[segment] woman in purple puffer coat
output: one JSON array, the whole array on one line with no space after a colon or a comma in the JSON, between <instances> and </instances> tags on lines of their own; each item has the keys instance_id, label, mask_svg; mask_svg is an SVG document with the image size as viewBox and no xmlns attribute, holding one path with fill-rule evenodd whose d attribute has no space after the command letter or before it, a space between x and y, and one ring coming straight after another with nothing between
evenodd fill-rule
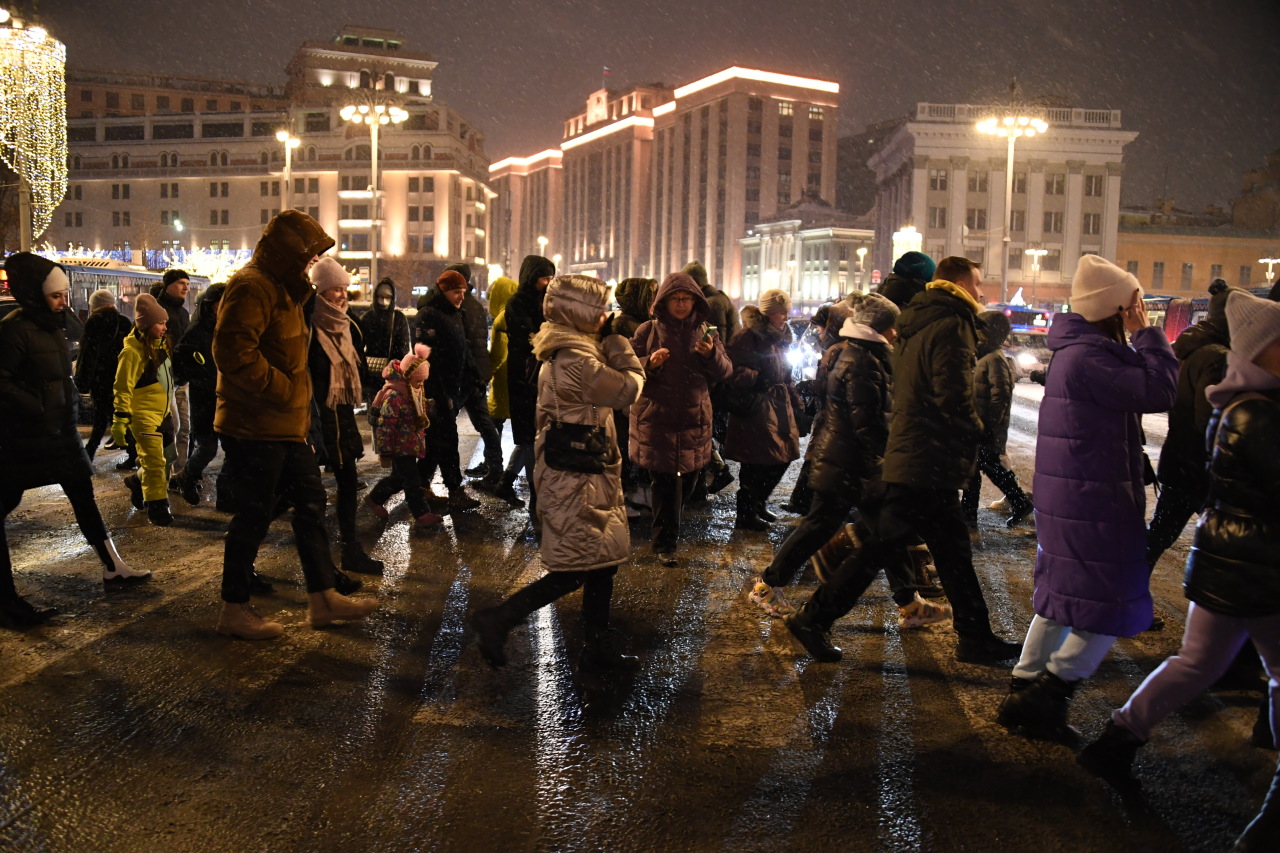
<instances>
[{"instance_id":1,"label":"woman in purple puffer coat","mask_svg":"<svg viewBox=\"0 0 1280 853\"><path fill-rule=\"evenodd\" d=\"M1175 399L1178 363L1162 330L1148 326L1140 285L1132 275L1094 254L1082 257L1072 283L1072 312L1056 316L1047 339L1054 356L1040 409L1034 490L1038 545L1035 570L1034 617L997 721L1026 736L1071 741L1076 734L1067 724L1068 703L1079 681L1093 674L1118 637L1135 635L1150 626L1152 610L1147 563L1141 414L1168 411ZM1124 342L1128 331L1132 348Z\"/></svg>"}]
</instances>

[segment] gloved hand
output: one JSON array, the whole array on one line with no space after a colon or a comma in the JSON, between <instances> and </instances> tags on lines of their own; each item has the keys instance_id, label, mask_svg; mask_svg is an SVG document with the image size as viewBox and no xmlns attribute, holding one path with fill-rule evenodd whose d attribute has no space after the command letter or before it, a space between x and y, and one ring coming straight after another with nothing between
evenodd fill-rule
<instances>
[{"instance_id":1,"label":"gloved hand","mask_svg":"<svg viewBox=\"0 0 1280 853\"><path fill-rule=\"evenodd\" d=\"M128 432L131 420L130 415L124 414L116 413L113 418L110 430L110 435L117 446L124 448L127 446L128 438Z\"/></svg>"}]
</instances>

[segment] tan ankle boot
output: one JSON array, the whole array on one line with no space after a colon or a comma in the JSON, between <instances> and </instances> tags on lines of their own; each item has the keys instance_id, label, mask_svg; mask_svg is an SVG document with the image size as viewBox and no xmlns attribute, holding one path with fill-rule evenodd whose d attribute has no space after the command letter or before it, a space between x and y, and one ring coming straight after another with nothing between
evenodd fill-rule
<instances>
[{"instance_id":1,"label":"tan ankle boot","mask_svg":"<svg viewBox=\"0 0 1280 853\"><path fill-rule=\"evenodd\" d=\"M379 602L372 597L349 598L331 589L309 594L308 615L310 623L313 628L327 627L336 621L347 620L357 620L365 617L379 606Z\"/></svg>"},{"instance_id":2,"label":"tan ankle boot","mask_svg":"<svg viewBox=\"0 0 1280 853\"><path fill-rule=\"evenodd\" d=\"M249 640L262 640L275 638L285 630L280 623L265 620L254 611L251 605L223 602L216 629L218 634Z\"/></svg>"}]
</instances>

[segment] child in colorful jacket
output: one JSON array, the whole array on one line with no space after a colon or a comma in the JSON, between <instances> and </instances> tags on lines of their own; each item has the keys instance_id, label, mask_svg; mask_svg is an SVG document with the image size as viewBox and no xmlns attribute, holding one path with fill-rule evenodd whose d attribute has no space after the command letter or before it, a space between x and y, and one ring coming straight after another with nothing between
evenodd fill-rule
<instances>
[{"instance_id":1,"label":"child in colorful jacket","mask_svg":"<svg viewBox=\"0 0 1280 853\"><path fill-rule=\"evenodd\" d=\"M126 430L132 434L138 448L139 474L125 477L124 482L129 489L134 507L141 510L145 504L151 524L164 526L173 522L167 497L169 453L173 452L175 433L171 412L171 400L174 387L171 358L172 343L167 333L168 314L153 296L143 293L135 301L135 330L126 337L118 362L114 386L114 413L111 434L118 446L126 446Z\"/></svg>"},{"instance_id":2,"label":"child in colorful jacket","mask_svg":"<svg viewBox=\"0 0 1280 853\"><path fill-rule=\"evenodd\" d=\"M399 360L389 363L382 373L385 383L371 404L375 421L374 442L382 467L391 469L391 473L378 482L371 490L365 502L380 519L387 519L386 501L397 492L403 490L418 527L433 527L442 523L442 517L432 512L418 473L417 461L426 451L425 429L429 426L427 399L424 394L423 385L429 374L429 347L418 343L412 351Z\"/></svg>"}]
</instances>

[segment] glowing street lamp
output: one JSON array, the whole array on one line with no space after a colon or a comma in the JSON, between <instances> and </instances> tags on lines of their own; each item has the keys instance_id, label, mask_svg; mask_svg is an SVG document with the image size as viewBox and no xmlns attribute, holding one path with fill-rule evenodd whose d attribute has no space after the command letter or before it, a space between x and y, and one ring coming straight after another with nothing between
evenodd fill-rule
<instances>
[{"instance_id":1,"label":"glowing street lamp","mask_svg":"<svg viewBox=\"0 0 1280 853\"><path fill-rule=\"evenodd\" d=\"M380 196L378 176L378 144L379 128L385 125L403 123L408 117L408 113L400 107L383 100L372 100L368 102L344 106L340 112L341 119L369 127L371 143L371 171L369 191L371 195L372 217L370 240L370 286L378 281L377 265L380 227Z\"/></svg>"},{"instance_id":2,"label":"glowing street lamp","mask_svg":"<svg viewBox=\"0 0 1280 853\"><path fill-rule=\"evenodd\" d=\"M856 253L858 257L858 289L865 293L864 280L865 262L865 258L868 252L867 247L864 246L857 248Z\"/></svg>"},{"instance_id":3,"label":"glowing street lamp","mask_svg":"<svg viewBox=\"0 0 1280 853\"><path fill-rule=\"evenodd\" d=\"M1001 302L1006 301L1009 269L1009 253L1011 238L1011 210L1013 183L1013 171L1016 140L1021 137L1031 138L1048 130L1049 125L1041 119L1020 115L1006 115L1000 118L992 117L976 122L975 129L980 133L1007 138L1007 153L1006 180L1002 250Z\"/></svg>"},{"instance_id":4,"label":"glowing street lamp","mask_svg":"<svg viewBox=\"0 0 1280 853\"><path fill-rule=\"evenodd\" d=\"M1265 258L1260 258L1257 262L1267 264L1267 280L1270 281L1273 279L1273 269L1275 264L1280 264L1280 258L1267 257Z\"/></svg>"},{"instance_id":5,"label":"glowing street lamp","mask_svg":"<svg viewBox=\"0 0 1280 853\"><path fill-rule=\"evenodd\" d=\"M560 273L560 267L562 259L562 255L560 253L556 253L551 258L552 262L555 266L557 273Z\"/></svg>"},{"instance_id":6,"label":"glowing street lamp","mask_svg":"<svg viewBox=\"0 0 1280 853\"><path fill-rule=\"evenodd\" d=\"M65 86L66 47L39 26L27 27L23 21L0 8L0 159L18 175L19 240L22 251L30 251L34 241L50 226L54 211L65 195L67 184L67 132Z\"/></svg>"},{"instance_id":7,"label":"glowing street lamp","mask_svg":"<svg viewBox=\"0 0 1280 853\"><path fill-rule=\"evenodd\" d=\"M290 208L291 173L291 156L292 150L300 145L300 139L291 135L287 130L281 130L276 133L276 138L283 144L285 156L284 164L282 202L282 209L286 210Z\"/></svg>"},{"instance_id":8,"label":"glowing street lamp","mask_svg":"<svg viewBox=\"0 0 1280 853\"><path fill-rule=\"evenodd\" d=\"M1036 305L1036 287L1041 267L1040 259L1047 254L1048 250L1040 248L1025 249L1024 254L1031 257L1032 292L1031 303L1032 307Z\"/></svg>"},{"instance_id":9,"label":"glowing street lamp","mask_svg":"<svg viewBox=\"0 0 1280 853\"><path fill-rule=\"evenodd\" d=\"M539 255L545 257L545 249L550 240L545 236L540 236L536 239L539 246Z\"/></svg>"},{"instance_id":10,"label":"glowing street lamp","mask_svg":"<svg viewBox=\"0 0 1280 853\"><path fill-rule=\"evenodd\" d=\"M907 226L894 232L891 239L892 255L890 259L891 264L908 251L921 251L923 246L923 235L913 226Z\"/></svg>"}]
</instances>

